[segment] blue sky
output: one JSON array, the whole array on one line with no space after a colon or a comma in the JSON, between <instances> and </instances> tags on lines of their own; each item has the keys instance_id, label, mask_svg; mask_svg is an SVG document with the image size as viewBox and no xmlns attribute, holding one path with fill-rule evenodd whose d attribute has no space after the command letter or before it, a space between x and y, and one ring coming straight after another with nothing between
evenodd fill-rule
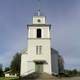
<instances>
[{"instance_id":1,"label":"blue sky","mask_svg":"<svg viewBox=\"0 0 80 80\"><path fill-rule=\"evenodd\" d=\"M59 51L62 56L63 56L65 64L65 68L67 68L71 69L76 68L80 69L80 0L41 0L41 10L43 15L47 16L47 19L48 23L52 25L52 45L55 49ZM17 52L18 52L27 47L27 30L26 25L30 23L32 23L32 17L36 11L38 6L36 0L0 0L0 63L2 63L4 67L5 66L9 66L11 60L13 55Z\"/></svg>"}]
</instances>

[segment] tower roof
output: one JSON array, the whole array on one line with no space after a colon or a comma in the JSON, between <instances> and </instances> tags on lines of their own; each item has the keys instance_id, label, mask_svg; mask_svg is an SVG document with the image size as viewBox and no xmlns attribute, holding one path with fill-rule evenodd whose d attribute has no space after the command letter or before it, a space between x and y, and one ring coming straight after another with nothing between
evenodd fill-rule
<instances>
[{"instance_id":1,"label":"tower roof","mask_svg":"<svg viewBox=\"0 0 80 80\"><path fill-rule=\"evenodd\" d=\"M37 9L35 14L33 15L36 16L41 16L42 15L41 12L41 0L37 0Z\"/></svg>"}]
</instances>

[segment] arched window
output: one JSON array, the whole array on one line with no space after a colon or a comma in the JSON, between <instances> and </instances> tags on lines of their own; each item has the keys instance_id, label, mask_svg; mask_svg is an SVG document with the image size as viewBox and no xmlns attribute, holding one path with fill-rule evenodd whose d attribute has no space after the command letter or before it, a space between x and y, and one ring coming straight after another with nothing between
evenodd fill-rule
<instances>
[{"instance_id":1,"label":"arched window","mask_svg":"<svg viewBox=\"0 0 80 80\"><path fill-rule=\"evenodd\" d=\"M37 38L41 38L41 29L37 29Z\"/></svg>"}]
</instances>

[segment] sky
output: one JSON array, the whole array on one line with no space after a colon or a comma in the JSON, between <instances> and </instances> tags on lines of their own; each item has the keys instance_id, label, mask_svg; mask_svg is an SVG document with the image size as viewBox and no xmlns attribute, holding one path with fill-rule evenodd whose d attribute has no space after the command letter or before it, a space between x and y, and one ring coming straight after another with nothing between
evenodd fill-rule
<instances>
[{"instance_id":1,"label":"sky","mask_svg":"<svg viewBox=\"0 0 80 80\"><path fill-rule=\"evenodd\" d=\"M69 69L73 69L75 68L80 69L80 0L41 0L40 8L41 8L42 15L47 16L47 22L52 25L52 47L59 51L60 55L62 55L64 59L64 63L65 68ZM0 63L3 64L4 67L9 66L11 61L13 57L16 53L17 52L19 52L25 48L27 48L27 24L31 24L32 22L32 17L35 13L38 8L38 4L37 0L0 0Z\"/></svg>"}]
</instances>

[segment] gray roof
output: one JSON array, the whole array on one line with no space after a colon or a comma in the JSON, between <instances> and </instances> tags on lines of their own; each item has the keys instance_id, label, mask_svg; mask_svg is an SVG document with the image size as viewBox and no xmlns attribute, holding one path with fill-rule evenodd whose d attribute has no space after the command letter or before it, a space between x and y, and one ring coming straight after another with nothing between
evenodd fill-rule
<instances>
[{"instance_id":1,"label":"gray roof","mask_svg":"<svg viewBox=\"0 0 80 80\"><path fill-rule=\"evenodd\" d=\"M55 49L51 48L51 53L54 54L58 54L59 56L59 52Z\"/></svg>"},{"instance_id":2,"label":"gray roof","mask_svg":"<svg viewBox=\"0 0 80 80\"><path fill-rule=\"evenodd\" d=\"M24 48L21 52L21 54L27 54L27 48Z\"/></svg>"}]
</instances>

